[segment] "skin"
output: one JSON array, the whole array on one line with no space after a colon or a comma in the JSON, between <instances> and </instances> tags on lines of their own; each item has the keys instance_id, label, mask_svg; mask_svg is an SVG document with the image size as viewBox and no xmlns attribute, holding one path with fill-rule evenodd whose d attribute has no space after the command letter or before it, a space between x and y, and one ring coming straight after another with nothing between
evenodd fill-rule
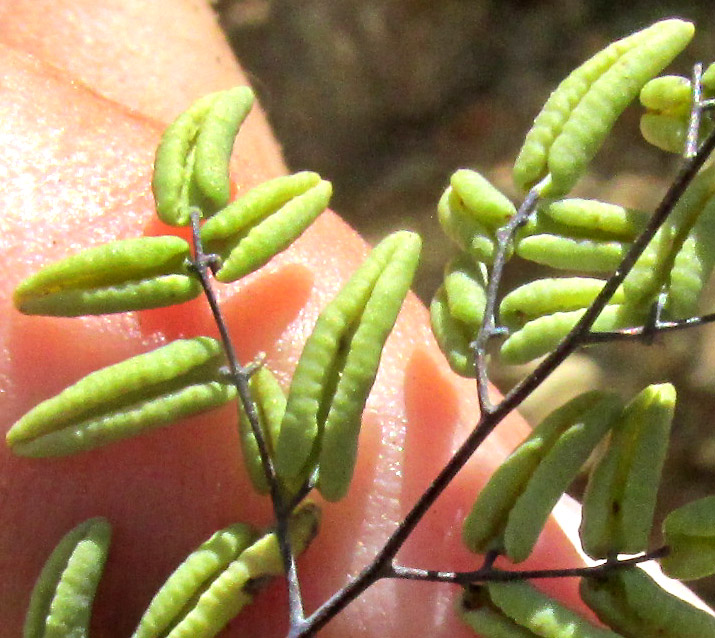
<instances>
[{"instance_id":1,"label":"skin","mask_svg":"<svg viewBox=\"0 0 715 638\"><path fill-rule=\"evenodd\" d=\"M0 201L4 213L0 218L0 422L3 432L28 409L91 371L179 336L217 333L201 299L179 307L100 318L64 319L22 316L11 307L10 295L19 281L42 265L78 249L116 238L168 232L154 217L149 186L154 149L164 124L200 95L245 81L203 2L173 0L165 2L65 0L0 1L0 112ZM228 408L69 459L31 460L16 458L0 445L0 624L10 636L19 636L30 589L47 555L64 533L86 517L107 516L114 528L111 552L97 596L91 634L95 638L128 637L155 590L184 556L217 529L238 520L269 525L271 516L267 500L254 494L239 461L234 409ZM452 374L430 335L425 308L411 295L383 354L382 366L364 416L357 473L347 499L325 507L321 534L299 564L308 611L314 608L367 562L476 422L478 412L473 384ZM240 283L220 287L222 303L243 362L265 350L268 365L285 385L318 312L365 256L367 245L333 213L325 213L291 249ZM321 636L455 637L474 635L453 617L454 587L393 581L377 584L324 629ZM458 476L397 557L402 564L428 568L473 569L480 563L460 545L461 522L483 481L528 430L520 416L512 415ZM284 171L277 147L259 110L253 112L239 135L232 168L237 192ZM277 582L222 635L269 638L285 635L285 587ZM528 566L568 567L579 564L578 555L552 520ZM576 582L552 581L545 586L573 604Z\"/></svg>"}]
</instances>

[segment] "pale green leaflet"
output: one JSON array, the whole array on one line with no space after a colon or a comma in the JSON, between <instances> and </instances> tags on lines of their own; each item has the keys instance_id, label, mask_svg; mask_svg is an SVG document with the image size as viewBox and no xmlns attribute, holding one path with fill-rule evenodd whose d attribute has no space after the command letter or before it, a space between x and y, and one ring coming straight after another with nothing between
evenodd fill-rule
<instances>
[{"instance_id":1,"label":"pale green leaflet","mask_svg":"<svg viewBox=\"0 0 715 638\"><path fill-rule=\"evenodd\" d=\"M646 212L631 208L592 199L568 198L555 201L539 208L539 212L563 228L567 228L574 237L582 236L597 239L616 239L624 241L634 241L645 227L649 216Z\"/></svg>"},{"instance_id":2,"label":"pale green leaflet","mask_svg":"<svg viewBox=\"0 0 715 638\"><path fill-rule=\"evenodd\" d=\"M275 532L270 530L260 536L248 525L239 523L218 531L193 552L178 566L152 600L131 638L214 638L247 605L251 603L256 592L272 577L283 573L282 560ZM291 544L296 556L304 551L316 535L320 520L320 509L315 505L306 501L291 514L288 525Z\"/></svg>"},{"instance_id":3,"label":"pale green leaflet","mask_svg":"<svg viewBox=\"0 0 715 638\"><path fill-rule=\"evenodd\" d=\"M666 222L650 242L622 285L629 305L637 312L644 313L652 304L665 285L669 292L668 308L673 310L675 314L688 316L696 310L697 297L713 267L713 247L715 243L715 225L712 220L715 213L715 202L711 201L715 192L715 168L710 164L695 178L677 204ZM675 280L670 279L674 273Z\"/></svg>"},{"instance_id":4,"label":"pale green leaflet","mask_svg":"<svg viewBox=\"0 0 715 638\"><path fill-rule=\"evenodd\" d=\"M663 522L663 533L665 541L670 548L670 553L660 560L663 571L671 577L686 580L701 578L715 574L715 496L708 496L687 504L671 512Z\"/></svg>"},{"instance_id":5,"label":"pale green leaflet","mask_svg":"<svg viewBox=\"0 0 715 638\"><path fill-rule=\"evenodd\" d=\"M500 357L507 364L523 364L545 355L553 350L577 324L585 312L584 309L565 312L557 312L539 317L528 322L518 330L512 333L503 343L500 349ZM638 325L643 322L643 317L634 316L626 305L613 304L606 306L593 324L593 331L611 331Z\"/></svg>"},{"instance_id":6,"label":"pale green leaflet","mask_svg":"<svg viewBox=\"0 0 715 638\"><path fill-rule=\"evenodd\" d=\"M666 455L676 398L674 386L668 384L648 386L629 403L613 424L608 444L592 468L584 497L580 535L584 551L594 559L603 559L616 554L636 554L647 550L651 532L658 488Z\"/></svg>"},{"instance_id":7,"label":"pale green leaflet","mask_svg":"<svg viewBox=\"0 0 715 638\"><path fill-rule=\"evenodd\" d=\"M640 92L640 102L648 110L641 116L640 129L645 140L663 150L674 153L682 154L685 149L685 145L693 98L691 82L688 78L670 75L655 78L647 83ZM715 65L711 65L701 77L703 98L707 99L712 98L715 93ZM711 121L706 117L701 124L701 134L707 134L712 128Z\"/></svg>"},{"instance_id":8,"label":"pale green leaflet","mask_svg":"<svg viewBox=\"0 0 715 638\"><path fill-rule=\"evenodd\" d=\"M467 589L457 603L457 612L463 622L476 632L480 636L485 636L489 638L534 638L534 634L526 628L516 623L493 604L490 598L488 589L483 586L475 586Z\"/></svg>"},{"instance_id":9,"label":"pale green leaflet","mask_svg":"<svg viewBox=\"0 0 715 638\"><path fill-rule=\"evenodd\" d=\"M688 116L690 111L692 98L692 87L689 79L681 76L667 75L652 79L644 86L639 95L640 102L647 110L674 115Z\"/></svg>"},{"instance_id":10,"label":"pale green leaflet","mask_svg":"<svg viewBox=\"0 0 715 638\"><path fill-rule=\"evenodd\" d=\"M238 129L250 110L253 102L253 92L247 87L236 88L208 95L196 102L167 128L157 150L152 184L158 217L169 225L180 226L189 225L191 207L197 207L205 216L209 216L227 205L230 197L229 160Z\"/></svg>"},{"instance_id":11,"label":"pale green leaflet","mask_svg":"<svg viewBox=\"0 0 715 638\"><path fill-rule=\"evenodd\" d=\"M646 113L641 116L640 123L640 131L644 139L651 144L663 150L673 153L682 153L685 148L687 133L687 122L682 118L673 115L650 113Z\"/></svg>"},{"instance_id":12,"label":"pale green leaflet","mask_svg":"<svg viewBox=\"0 0 715 638\"><path fill-rule=\"evenodd\" d=\"M629 638L644 636L661 636L665 638L699 638L715 635L715 617L663 589L651 577L638 567L614 571L602 579L582 579L580 585L580 593L583 600L597 615L600 620Z\"/></svg>"},{"instance_id":13,"label":"pale green leaflet","mask_svg":"<svg viewBox=\"0 0 715 638\"><path fill-rule=\"evenodd\" d=\"M518 287L503 298L500 304L500 319L508 328L520 328L535 319L556 313L584 309L592 303L605 284L605 280L583 277L565 277L561 278L546 278L533 281ZM613 304L621 304L625 300L620 288L609 302Z\"/></svg>"},{"instance_id":14,"label":"pale green leaflet","mask_svg":"<svg viewBox=\"0 0 715 638\"><path fill-rule=\"evenodd\" d=\"M681 52L692 38L694 27L690 22L673 19L659 22L645 29L611 44L571 73L552 94L541 111L528 134L514 166L514 180L524 192L536 186L543 196L558 197L569 192L592 159L619 115L638 94L647 81L655 76Z\"/></svg>"},{"instance_id":15,"label":"pale green leaflet","mask_svg":"<svg viewBox=\"0 0 715 638\"><path fill-rule=\"evenodd\" d=\"M459 609L461 618L481 635L492 638L622 638L619 634L592 624L554 599L541 592L528 582L493 582L464 593Z\"/></svg>"},{"instance_id":16,"label":"pale green leaflet","mask_svg":"<svg viewBox=\"0 0 715 638\"><path fill-rule=\"evenodd\" d=\"M496 230L507 222L516 212L513 203L487 180L475 171L463 169L455 172L450 181L450 185L443 194L438 205L438 218L444 231L461 249L475 260L492 263L496 248Z\"/></svg>"},{"instance_id":17,"label":"pale green leaflet","mask_svg":"<svg viewBox=\"0 0 715 638\"><path fill-rule=\"evenodd\" d=\"M485 265L481 263L476 264L465 255L461 255L448 263L445 269L444 284L439 288L430 305L430 317L432 329L440 347L453 370L462 376L471 377L475 374L473 353L470 344L474 339L482 323L486 299L487 273Z\"/></svg>"},{"instance_id":18,"label":"pale green leaflet","mask_svg":"<svg viewBox=\"0 0 715 638\"><path fill-rule=\"evenodd\" d=\"M269 455L273 457L280 430L280 426L285 413L286 397L276 378L266 367L262 367L251 378L250 385L258 416L260 426ZM266 478L256 438L242 405L239 426L244 463L254 488L260 493L265 494L269 493L270 487Z\"/></svg>"},{"instance_id":19,"label":"pale green leaflet","mask_svg":"<svg viewBox=\"0 0 715 638\"><path fill-rule=\"evenodd\" d=\"M542 454L539 462L511 508L504 531L504 547L507 555L516 562L521 562L530 555L553 508L577 476L581 468L612 425L614 418L620 409L620 401L612 395L586 394L592 402L558 437Z\"/></svg>"},{"instance_id":20,"label":"pale green leaflet","mask_svg":"<svg viewBox=\"0 0 715 638\"><path fill-rule=\"evenodd\" d=\"M318 488L328 500L339 500L347 491L354 467L362 412L377 371L384 343L395 321L416 269L421 243L415 233L399 232L387 237L375 248L334 300L323 310L305 346L292 380L276 450L276 467L279 474L290 482L307 479L318 465Z\"/></svg>"},{"instance_id":21,"label":"pale green leaflet","mask_svg":"<svg viewBox=\"0 0 715 638\"><path fill-rule=\"evenodd\" d=\"M469 210L452 187L448 187L442 196L438 205L438 217L445 234L456 243L462 251L468 254L476 261L481 261L489 263L493 261L496 249L495 239L492 232Z\"/></svg>"},{"instance_id":22,"label":"pale green leaflet","mask_svg":"<svg viewBox=\"0 0 715 638\"><path fill-rule=\"evenodd\" d=\"M231 564L257 537L256 531L249 525L238 523L218 531L191 553L171 575L153 598L131 638L162 638L173 633L180 635L188 628L195 632L207 633L206 626L213 625L215 621L206 614L201 612L200 597L204 591L210 591L212 584L218 580ZM233 600L225 599L224 605L237 613L243 606L251 601L251 594L238 591L234 592ZM194 609L186 609L188 601L194 601Z\"/></svg>"},{"instance_id":23,"label":"pale green leaflet","mask_svg":"<svg viewBox=\"0 0 715 638\"><path fill-rule=\"evenodd\" d=\"M222 258L222 263L216 275L217 280L224 283L235 281L264 265L276 254L290 245L315 219L327 207L332 191L330 183L321 179L316 173L304 172L271 180L256 187L226 207L205 223L201 230L201 238L206 250L214 252Z\"/></svg>"},{"instance_id":24,"label":"pale green leaflet","mask_svg":"<svg viewBox=\"0 0 715 638\"><path fill-rule=\"evenodd\" d=\"M47 560L33 590L25 620L23 638L89 638L89 628L94 597L100 580L109 549L111 530L109 523L104 518L94 518L83 522L65 535Z\"/></svg>"},{"instance_id":25,"label":"pale green leaflet","mask_svg":"<svg viewBox=\"0 0 715 638\"><path fill-rule=\"evenodd\" d=\"M508 222L516 213L516 209L513 203L484 177L474 170L462 169L455 172L450 179L450 185L465 207L483 224L492 230L499 228Z\"/></svg>"},{"instance_id":26,"label":"pale green leaflet","mask_svg":"<svg viewBox=\"0 0 715 638\"><path fill-rule=\"evenodd\" d=\"M47 266L23 281L14 292L14 304L22 312L28 314L71 316L114 313L173 305L197 297L201 291L199 281L189 269L190 248L187 242L177 237L164 236L160 237L143 237L117 241L88 249Z\"/></svg>"},{"instance_id":27,"label":"pale green leaflet","mask_svg":"<svg viewBox=\"0 0 715 638\"><path fill-rule=\"evenodd\" d=\"M466 546L475 553L497 550L503 552L517 563L528 557L551 510L562 493L566 490L594 447L603 437L621 408L620 400L615 395L594 391L579 396L554 411L536 427L528 438L518 446L494 473L481 491L464 523L462 536Z\"/></svg>"},{"instance_id":28,"label":"pale green leaflet","mask_svg":"<svg viewBox=\"0 0 715 638\"><path fill-rule=\"evenodd\" d=\"M555 268L600 273L612 272L623 258L634 240L645 226L648 216L643 212L595 200L579 199L564 199L540 206L535 216L517 235L515 250L519 257Z\"/></svg>"},{"instance_id":29,"label":"pale green leaflet","mask_svg":"<svg viewBox=\"0 0 715 638\"><path fill-rule=\"evenodd\" d=\"M67 455L101 446L224 404L237 396L235 388L219 371L224 361L222 346L210 337L198 337L191 339L174 341L170 344L91 373L57 395L41 403L16 422L7 434L7 443L17 455L38 457Z\"/></svg>"}]
</instances>

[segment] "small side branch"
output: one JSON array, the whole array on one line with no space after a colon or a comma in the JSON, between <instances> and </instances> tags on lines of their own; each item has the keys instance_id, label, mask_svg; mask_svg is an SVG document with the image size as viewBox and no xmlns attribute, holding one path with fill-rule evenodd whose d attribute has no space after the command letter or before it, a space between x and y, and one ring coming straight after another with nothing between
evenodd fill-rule
<instances>
[{"instance_id":1,"label":"small side branch","mask_svg":"<svg viewBox=\"0 0 715 638\"><path fill-rule=\"evenodd\" d=\"M497 231L497 247L489 280L483 322L476 339L472 345L475 356L477 390L481 414L493 412L494 408L489 396L486 355L486 348L489 341L495 336L503 334L504 329L497 326L497 319L496 314L499 289L508 250L518 229L525 224L537 206L538 200L538 192L535 187L527 195L516 214L510 219L508 223Z\"/></svg>"},{"instance_id":2,"label":"small side branch","mask_svg":"<svg viewBox=\"0 0 715 638\"><path fill-rule=\"evenodd\" d=\"M693 66L692 83L692 103L687 135L684 155L685 159L689 159L695 156L698 146L702 115L704 110L704 106L702 96L702 64L698 63Z\"/></svg>"},{"instance_id":3,"label":"small side branch","mask_svg":"<svg viewBox=\"0 0 715 638\"><path fill-rule=\"evenodd\" d=\"M709 324L715 322L715 313L712 313L704 315L680 320L670 321L660 321L652 326L640 326L605 332L589 332L582 341L586 344L592 344L614 342L631 341L649 339L661 333L665 333L697 327Z\"/></svg>"},{"instance_id":4,"label":"small side branch","mask_svg":"<svg viewBox=\"0 0 715 638\"><path fill-rule=\"evenodd\" d=\"M472 584L491 582L511 582L527 580L578 577L597 577L602 576L610 572L631 567L635 565L664 557L670 552L668 546L662 546L654 551L626 559L607 560L593 566L574 568L535 570L506 570L490 567L472 571L454 572L429 570L393 565L387 577L397 579L447 583L464 586Z\"/></svg>"}]
</instances>

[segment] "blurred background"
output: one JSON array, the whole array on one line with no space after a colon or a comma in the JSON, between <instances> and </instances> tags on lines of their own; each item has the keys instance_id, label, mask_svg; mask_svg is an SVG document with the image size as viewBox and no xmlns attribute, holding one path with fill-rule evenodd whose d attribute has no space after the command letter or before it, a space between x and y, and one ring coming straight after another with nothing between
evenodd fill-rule
<instances>
[{"instance_id":1,"label":"blurred background","mask_svg":"<svg viewBox=\"0 0 715 638\"><path fill-rule=\"evenodd\" d=\"M289 168L316 170L334 183L333 207L371 241L398 227L416 230L426 239L417 292L427 304L439 284L442 267L454 251L436 224L436 203L455 168L474 167L519 204L510 176L511 164L536 113L561 79L581 62L613 40L663 18L677 16L693 20L698 28L694 41L669 71L689 76L694 61L715 61L715 5L709 0L633 0L627 3L611 0L219 0L213 3L227 36L250 77L283 148ZM715 492L715 328L704 328L662 337L650 348L635 344L601 347L572 356L523 408L532 422L580 391L595 387L614 388L629 397L651 382L674 381L679 402L659 509L659 517L689 500ZM677 168L677 159L646 144L638 134L639 107L633 106L622 116L587 177L583 178L574 194L649 210L654 207ZM527 371L526 367L493 370L496 382L505 390ZM715 605L715 578L693 584L710 603ZM526 268L513 265L504 289L511 289L526 277ZM715 286L703 299L703 311L715 311Z\"/></svg>"}]
</instances>

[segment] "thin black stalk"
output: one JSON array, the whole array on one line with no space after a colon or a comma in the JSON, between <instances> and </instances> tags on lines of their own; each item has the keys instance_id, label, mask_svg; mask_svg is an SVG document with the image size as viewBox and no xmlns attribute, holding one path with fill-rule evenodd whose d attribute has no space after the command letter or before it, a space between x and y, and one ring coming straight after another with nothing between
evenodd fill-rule
<instances>
[{"instance_id":1,"label":"thin black stalk","mask_svg":"<svg viewBox=\"0 0 715 638\"><path fill-rule=\"evenodd\" d=\"M280 516L274 508L276 515L276 533L277 535L287 581L289 612L289 621L291 627L301 627L305 621L305 615L302 595L297 567L296 558L291 546L289 530L290 510L284 510Z\"/></svg>"},{"instance_id":2,"label":"thin black stalk","mask_svg":"<svg viewBox=\"0 0 715 638\"><path fill-rule=\"evenodd\" d=\"M286 508L289 512L294 510L308 495L315 487L317 480L317 468L311 475L300 487L294 495L292 495L291 500L287 503Z\"/></svg>"},{"instance_id":3,"label":"thin black stalk","mask_svg":"<svg viewBox=\"0 0 715 638\"><path fill-rule=\"evenodd\" d=\"M492 412L494 408L489 396L489 387L486 358L486 347L491 338L503 332L497 325L496 311L499 288L507 258L506 256L517 230L524 225L535 209L538 201L538 193L536 189L532 189L528 194L514 217L510 219L508 223L497 231L497 246L488 284L484 314L484 319L473 345L475 359L477 391L481 414Z\"/></svg>"},{"instance_id":4,"label":"thin black stalk","mask_svg":"<svg viewBox=\"0 0 715 638\"><path fill-rule=\"evenodd\" d=\"M686 161L643 231L594 301L574 328L557 347L532 373L515 386L491 412L482 412L475 428L425 491L369 565L356 577L315 611L306 621L306 629L293 634L290 638L301 638L315 633L371 585L386 574L397 552L432 505L488 436L492 433L499 423L530 395L580 344L585 335L589 333L596 319L674 207L715 147L715 130L705 140L694 157Z\"/></svg>"},{"instance_id":5,"label":"thin black stalk","mask_svg":"<svg viewBox=\"0 0 715 638\"><path fill-rule=\"evenodd\" d=\"M256 407L252 397L249 384L250 378L256 370L256 365L250 364L245 367L240 364L208 273L215 267L217 258L213 255L207 255L204 251L200 235L200 211L193 209L191 215L193 244L194 250L193 268L198 276L215 322L218 328L226 355L231 379L237 390L242 405L255 438L264 472L270 487L270 492L276 523L276 532L288 585L289 610L291 627L304 623L305 614L296 563L289 536L289 520L291 510L287 509L283 501L280 486L260 423Z\"/></svg>"},{"instance_id":6,"label":"thin black stalk","mask_svg":"<svg viewBox=\"0 0 715 638\"><path fill-rule=\"evenodd\" d=\"M654 326L640 326L605 332L589 332L583 339L583 344L591 344L628 341L641 340L647 337L656 336L661 333L671 332L706 325L715 322L715 313L711 313L705 315L678 320L670 321L660 321Z\"/></svg>"},{"instance_id":7,"label":"thin black stalk","mask_svg":"<svg viewBox=\"0 0 715 638\"><path fill-rule=\"evenodd\" d=\"M454 572L430 570L393 565L387 578L433 582L449 583L462 586L473 584L491 582L510 582L528 580L576 577L597 577L613 571L630 567L635 565L664 557L669 553L669 546L663 546L653 551L626 559L607 560L592 566L573 568L534 570L505 570L497 568L484 568L473 571Z\"/></svg>"},{"instance_id":8,"label":"thin black stalk","mask_svg":"<svg viewBox=\"0 0 715 638\"><path fill-rule=\"evenodd\" d=\"M692 81L692 103L688 129L686 137L686 145L684 155L686 159L694 156L697 151L703 109L702 90L702 63L696 63L693 68Z\"/></svg>"},{"instance_id":9,"label":"thin black stalk","mask_svg":"<svg viewBox=\"0 0 715 638\"><path fill-rule=\"evenodd\" d=\"M495 562L500 556L500 552L497 550L490 550L485 553L483 559L483 563L480 569L484 570L492 568Z\"/></svg>"},{"instance_id":10,"label":"thin black stalk","mask_svg":"<svg viewBox=\"0 0 715 638\"><path fill-rule=\"evenodd\" d=\"M653 344L658 329L662 323L661 318L668 298L667 286L664 285L655 302L651 306L650 312L644 325L641 339L643 344L649 346Z\"/></svg>"}]
</instances>

